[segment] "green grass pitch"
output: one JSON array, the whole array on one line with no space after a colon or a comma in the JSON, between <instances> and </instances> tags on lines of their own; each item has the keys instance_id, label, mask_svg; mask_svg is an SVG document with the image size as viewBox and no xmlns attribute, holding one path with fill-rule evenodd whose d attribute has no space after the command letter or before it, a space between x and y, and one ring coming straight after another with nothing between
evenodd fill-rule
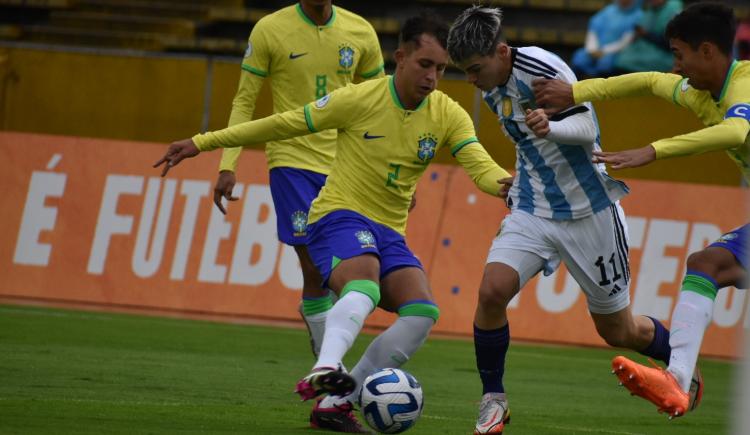
<instances>
[{"instance_id":1,"label":"green grass pitch","mask_svg":"<svg viewBox=\"0 0 750 435\"><path fill-rule=\"evenodd\" d=\"M313 364L305 330L105 313L0 305L0 434L26 434L306 434L327 433L307 427L310 403L301 403L292 392L295 383ZM536 346L514 343L509 350L505 378L513 418L505 435L584 434L715 434L728 434L733 364L720 361L700 361L706 384L704 400L696 412L670 422L649 403L628 395L610 374L609 361L617 350ZM471 434L481 389L474 367L473 344L468 340L446 340L431 338L405 367L424 385L425 405L423 416L409 434ZM350 367L372 337L363 334L345 361Z\"/></svg>"}]
</instances>

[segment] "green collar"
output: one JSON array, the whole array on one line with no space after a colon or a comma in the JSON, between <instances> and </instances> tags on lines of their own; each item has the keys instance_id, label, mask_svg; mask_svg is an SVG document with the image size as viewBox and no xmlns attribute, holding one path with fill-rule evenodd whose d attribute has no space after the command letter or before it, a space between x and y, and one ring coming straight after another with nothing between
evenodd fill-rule
<instances>
[{"instance_id":1,"label":"green collar","mask_svg":"<svg viewBox=\"0 0 750 435\"><path fill-rule=\"evenodd\" d=\"M304 12L302 8L300 3L296 3L296 9L298 13L302 20L311 25L315 27L324 27L328 28L332 26L335 20L336 16L336 7L332 4L332 12L330 17L327 22L323 25L318 25L307 16Z\"/></svg>"},{"instance_id":2,"label":"green collar","mask_svg":"<svg viewBox=\"0 0 750 435\"><path fill-rule=\"evenodd\" d=\"M716 102L720 102L724 97L727 91L728 86L732 75L734 70L739 63L737 60L733 60L733 61L727 73L719 98Z\"/></svg>"},{"instance_id":3,"label":"green collar","mask_svg":"<svg viewBox=\"0 0 750 435\"><path fill-rule=\"evenodd\" d=\"M395 104L399 109L406 110L410 110L405 108L400 99L396 90L395 85L395 74L389 77L389 85L390 93ZM423 107L426 103L429 96L424 98L413 111L417 111Z\"/></svg>"}]
</instances>

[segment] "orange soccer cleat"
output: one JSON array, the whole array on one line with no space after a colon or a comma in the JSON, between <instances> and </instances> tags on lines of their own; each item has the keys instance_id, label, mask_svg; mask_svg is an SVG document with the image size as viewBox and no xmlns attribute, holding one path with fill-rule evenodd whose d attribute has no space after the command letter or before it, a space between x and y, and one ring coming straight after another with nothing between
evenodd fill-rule
<instances>
[{"instance_id":1,"label":"orange soccer cleat","mask_svg":"<svg viewBox=\"0 0 750 435\"><path fill-rule=\"evenodd\" d=\"M673 375L669 372L659 367L652 360L653 368L639 364L623 356L617 356L612 361L613 372L619 379L622 385L626 387L632 394L643 398L655 404L660 412L666 412L670 419L684 415L690 408L690 398L688 393L684 392Z\"/></svg>"}]
</instances>

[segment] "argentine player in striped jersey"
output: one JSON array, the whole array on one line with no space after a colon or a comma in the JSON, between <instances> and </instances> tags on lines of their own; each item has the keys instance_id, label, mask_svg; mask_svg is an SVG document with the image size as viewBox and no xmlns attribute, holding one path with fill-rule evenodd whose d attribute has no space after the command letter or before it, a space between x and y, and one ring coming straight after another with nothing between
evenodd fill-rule
<instances>
[{"instance_id":1,"label":"argentine player in striped jersey","mask_svg":"<svg viewBox=\"0 0 750 435\"><path fill-rule=\"evenodd\" d=\"M291 110L352 82L383 76L383 61L378 39L372 27L364 18L332 5L330 0L302 0L296 4L279 10L259 20L252 30L241 68L240 82L233 104L228 126L252 120L257 97L265 78L270 78L274 114ZM324 183L335 153L336 131L328 130L315 135L268 142L265 149L270 175L270 186L277 217L277 233L280 241L295 248L303 272L302 315L309 329L313 352L317 357L322 339L326 315L332 304L331 296L320 285L320 277L307 252L306 220L310 204ZM236 181L235 172L242 148L234 148L223 151L217 182L214 189L214 201L221 213L226 213L221 199L233 200L232 191Z\"/></svg>"},{"instance_id":2,"label":"argentine player in striped jersey","mask_svg":"<svg viewBox=\"0 0 750 435\"><path fill-rule=\"evenodd\" d=\"M184 159L218 147L232 147L299 136L327 129L338 129L338 147L328 180L312 205L309 216L309 251L324 280L341 297L329 312L320 355L311 372L297 383L297 391L304 400L325 392L345 398L326 397L318 406L350 409L363 378L380 368L397 367L405 363L423 343L439 314L421 264L407 246L404 238L409 205L418 180L439 150L446 148L464 168L478 187L487 194L504 196L498 180L511 176L492 160L476 138L472 120L460 105L435 88L448 62L446 47L448 26L430 14L408 19L401 31L399 47L395 53L396 73L392 76L342 88L301 108L174 143L156 166L166 163L164 172ZM375 339L349 375L337 370L345 354L352 345L369 313L379 305L398 313L395 323Z\"/></svg>"},{"instance_id":3,"label":"argentine player in striped jersey","mask_svg":"<svg viewBox=\"0 0 750 435\"><path fill-rule=\"evenodd\" d=\"M552 111L582 102L652 94L694 111L707 128L687 134L660 140L640 148L616 152L594 152L595 161L607 163L614 169L638 167L658 159L699 154L723 149L737 163L746 183L750 183L750 62L733 60L732 53L735 24L733 11L725 5L696 3L677 15L667 26L666 34L673 52L676 74L653 72L630 74L608 79L587 80L573 84L544 80L536 83L537 101L544 104ZM681 415L698 405L702 391L702 380L693 376L705 329L709 326L718 289L733 285L747 289L748 267L747 243L749 230L747 224L726 234L703 250L691 254L687 260L687 271L672 317L671 356L667 370L655 369L638 364L624 357L617 357L612 361L615 372L630 391L649 400L672 417ZM742 206L730 213L744 213Z\"/></svg>"},{"instance_id":4,"label":"argentine player in striped jersey","mask_svg":"<svg viewBox=\"0 0 750 435\"><path fill-rule=\"evenodd\" d=\"M624 214L617 201L629 192L624 184L609 177L602 166L591 163L592 154L600 149L597 123L591 104L582 103L549 119L537 106L532 89L532 81L539 78L559 78L566 82L575 82L575 76L567 65L556 55L536 47L511 48L501 40L502 12L498 9L475 6L465 10L456 20L449 35L449 52L452 59L467 75L467 80L483 91L484 100L497 117L505 134L515 145L517 158L515 178L510 189L508 202L511 209L490 249L480 289L474 321L474 331L477 365L483 386L483 394L475 434L501 433L509 419L508 403L502 380L510 335L506 310L509 302L531 278L540 272L551 274L562 261L584 291L591 316L598 332L609 345L629 348L663 361L669 359L668 332L658 320L642 316L633 316L629 307L628 237Z\"/></svg>"}]
</instances>

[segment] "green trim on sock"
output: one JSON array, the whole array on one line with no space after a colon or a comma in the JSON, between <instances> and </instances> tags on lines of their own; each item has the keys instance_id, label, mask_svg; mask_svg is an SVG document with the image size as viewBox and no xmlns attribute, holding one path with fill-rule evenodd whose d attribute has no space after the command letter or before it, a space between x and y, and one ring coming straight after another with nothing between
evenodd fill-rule
<instances>
[{"instance_id":1,"label":"green trim on sock","mask_svg":"<svg viewBox=\"0 0 750 435\"><path fill-rule=\"evenodd\" d=\"M701 276L688 274L685 277L682 283L681 291L691 291L704 296L712 300L715 300L718 290L712 282Z\"/></svg>"},{"instance_id":2,"label":"green trim on sock","mask_svg":"<svg viewBox=\"0 0 750 435\"><path fill-rule=\"evenodd\" d=\"M340 299L344 297L349 291L355 291L363 294L367 296L372 300L375 307L379 304L380 298L380 289L378 284L370 280L352 280L345 285L340 294Z\"/></svg>"},{"instance_id":3,"label":"green trim on sock","mask_svg":"<svg viewBox=\"0 0 750 435\"><path fill-rule=\"evenodd\" d=\"M431 318L436 323L440 315L439 307L435 305L423 303L414 303L403 306L397 310L400 317L413 316L419 316Z\"/></svg>"},{"instance_id":4,"label":"green trim on sock","mask_svg":"<svg viewBox=\"0 0 750 435\"><path fill-rule=\"evenodd\" d=\"M318 314L330 310L333 305L332 296L330 294L323 297L311 299L303 299L303 315L308 316Z\"/></svg>"}]
</instances>

